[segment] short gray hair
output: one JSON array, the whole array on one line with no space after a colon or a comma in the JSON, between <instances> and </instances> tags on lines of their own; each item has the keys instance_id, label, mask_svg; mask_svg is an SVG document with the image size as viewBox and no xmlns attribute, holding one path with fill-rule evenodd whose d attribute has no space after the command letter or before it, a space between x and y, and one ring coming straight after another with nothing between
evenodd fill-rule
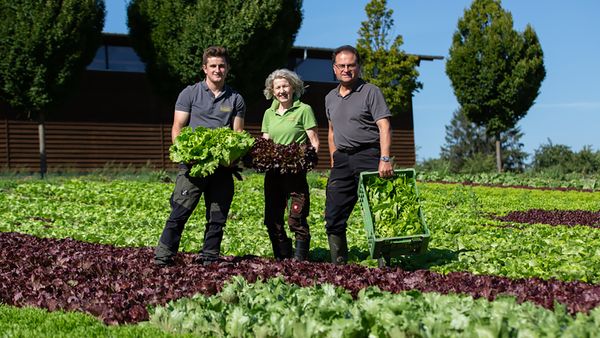
<instances>
[{"instance_id":1,"label":"short gray hair","mask_svg":"<svg viewBox=\"0 0 600 338\"><path fill-rule=\"evenodd\" d=\"M268 76L265 81L265 88L263 92L267 99L271 99L274 97L273 92L273 83L275 79L286 79L290 84L293 90L294 99L298 98L305 92L304 84L300 77L294 72L290 70L286 69L277 69Z\"/></svg>"}]
</instances>

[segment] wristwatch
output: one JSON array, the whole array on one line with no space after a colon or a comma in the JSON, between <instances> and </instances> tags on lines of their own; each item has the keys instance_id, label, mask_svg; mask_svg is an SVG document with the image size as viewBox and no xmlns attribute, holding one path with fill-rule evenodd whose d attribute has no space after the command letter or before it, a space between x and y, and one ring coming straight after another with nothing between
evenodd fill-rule
<instances>
[{"instance_id":1,"label":"wristwatch","mask_svg":"<svg viewBox=\"0 0 600 338\"><path fill-rule=\"evenodd\" d=\"M386 162L390 162L390 157L388 156L381 156L380 161Z\"/></svg>"}]
</instances>

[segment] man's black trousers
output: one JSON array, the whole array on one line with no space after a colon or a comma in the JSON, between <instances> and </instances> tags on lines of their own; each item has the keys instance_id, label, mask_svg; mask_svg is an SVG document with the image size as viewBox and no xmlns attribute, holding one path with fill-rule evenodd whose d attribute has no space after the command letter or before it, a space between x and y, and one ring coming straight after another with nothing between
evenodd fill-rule
<instances>
[{"instance_id":1,"label":"man's black trousers","mask_svg":"<svg viewBox=\"0 0 600 338\"><path fill-rule=\"evenodd\" d=\"M358 199L358 188L360 173L364 171L378 171L380 152L379 148L372 147L355 151L343 152L338 150L333 153L334 164L331 170L326 189L326 203L325 210L326 230L327 234L341 235L346 233L347 221Z\"/></svg>"},{"instance_id":2,"label":"man's black trousers","mask_svg":"<svg viewBox=\"0 0 600 338\"><path fill-rule=\"evenodd\" d=\"M175 188L170 200L172 210L161 235L159 246L165 247L169 255L174 255L178 250L183 230L186 223L198 204L203 193L206 211L205 216L206 220L203 247L200 253L201 258L208 260L216 260L220 253L220 247L223 235L223 231L234 194L234 184L231 169L222 167L218 167L214 173L206 177L190 177L188 168L180 167L176 182Z\"/></svg>"}]
</instances>

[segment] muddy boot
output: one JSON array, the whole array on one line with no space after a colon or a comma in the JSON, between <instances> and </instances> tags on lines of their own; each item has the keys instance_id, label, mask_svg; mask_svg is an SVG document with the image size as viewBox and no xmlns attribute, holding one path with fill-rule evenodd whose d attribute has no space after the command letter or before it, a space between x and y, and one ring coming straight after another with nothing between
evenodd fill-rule
<instances>
[{"instance_id":1,"label":"muddy boot","mask_svg":"<svg viewBox=\"0 0 600 338\"><path fill-rule=\"evenodd\" d=\"M346 264L348 259L348 249L347 245L346 234L328 234L328 240L330 249L331 259L332 263L337 264Z\"/></svg>"},{"instance_id":2,"label":"muddy boot","mask_svg":"<svg viewBox=\"0 0 600 338\"><path fill-rule=\"evenodd\" d=\"M310 240L296 240L296 245L294 258L299 261L307 261L308 259L309 252Z\"/></svg>"}]
</instances>

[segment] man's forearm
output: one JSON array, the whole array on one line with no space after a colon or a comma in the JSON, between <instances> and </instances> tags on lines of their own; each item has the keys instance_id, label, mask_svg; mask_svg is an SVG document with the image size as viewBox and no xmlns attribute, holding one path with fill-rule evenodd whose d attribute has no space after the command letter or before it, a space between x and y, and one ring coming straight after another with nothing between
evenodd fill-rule
<instances>
[{"instance_id":1,"label":"man's forearm","mask_svg":"<svg viewBox=\"0 0 600 338\"><path fill-rule=\"evenodd\" d=\"M182 128L180 125L175 125L175 123L172 127L171 135L172 141L172 143L175 143L175 140L177 137L181 132Z\"/></svg>"},{"instance_id":2,"label":"man's forearm","mask_svg":"<svg viewBox=\"0 0 600 338\"><path fill-rule=\"evenodd\" d=\"M233 126L233 130L237 132L240 132L244 130L244 119L236 116L235 118L234 116Z\"/></svg>"},{"instance_id":3,"label":"man's forearm","mask_svg":"<svg viewBox=\"0 0 600 338\"><path fill-rule=\"evenodd\" d=\"M376 122L379 130L380 142L380 148L381 156L389 157L391 152L391 124L389 118L384 118Z\"/></svg>"},{"instance_id":4,"label":"man's forearm","mask_svg":"<svg viewBox=\"0 0 600 338\"><path fill-rule=\"evenodd\" d=\"M328 145L330 156L330 164L332 168L333 166L333 154L336 150L336 148L334 142L334 132L331 123L329 123L328 134Z\"/></svg>"}]
</instances>

